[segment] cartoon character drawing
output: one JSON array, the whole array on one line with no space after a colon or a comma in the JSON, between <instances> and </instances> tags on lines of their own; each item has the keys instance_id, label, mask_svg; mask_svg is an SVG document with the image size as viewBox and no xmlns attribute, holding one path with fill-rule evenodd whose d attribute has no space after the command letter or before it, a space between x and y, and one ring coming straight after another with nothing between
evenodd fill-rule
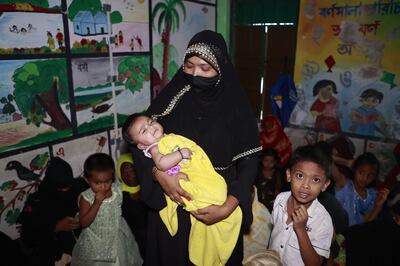
<instances>
[{"instance_id":1,"label":"cartoon character drawing","mask_svg":"<svg viewBox=\"0 0 400 266\"><path fill-rule=\"evenodd\" d=\"M51 50L55 49L55 41L51 33L52 32L47 31L47 42L49 46L49 47Z\"/></svg>"},{"instance_id":2,"label":"cartoon character drawing","mask_svg":"<svg viewBox=\"0 0 400 266\"><path fill-rule=\"evenodd\" d=\"M131 51L134 51L135 44L134 43L134 39L132 38L130 42L130 45Z\"/></svg>"},{"instance_id":3,"label":"cartoon character drawing","mask_svg":"<svg viewBox=\"0 0 400 266\"><path fill-rule=\"evenodd\" d=\"M136 34L135 39L138 43L140 50L144 49L143 48L142 40L138 34L137 36Z\"/></svg>"},{"instance_id":4,"label":"cartoon character drawing","mask_svg":"<svg viewBox=\"0 0 400 266\"><path fill-rule=\"evenodd\" d=\"M295 125L301 125L305 123L307 116L308 113L306 105L306 99L305 94L303 89L297 89L297 102L296 106L295 106L290 118L289 123Z\"/></svg>"},{"instance_id":5,"label":"cartoon character drawing","mask_svg":"<svg viewBox=\"0 0 400 266\"><path fill-rule=\"evenodd\" d=\"M360 96L360 101L362 105L357 108L352 110L350 114L350 118L352 123L350 127L350 131L360 134L374 136L376 131L385 136L386 134L386 126L385 121L383 116L375 107L381 103L384 95L380 92L375 89L370 88L362 92Z\"/></svg>"},{"instance_id":6,"label":"cartoon character drawing","mask_svg":"<svg viewBox=\"0 0 400 266\"><path fill-rule=\"evenodd\" d=\"M316 117L315 126L313 126L317 129L324 129L335 132L340 132L341 130L340 122L339 117L339 103L337 99L332 95L337 93L336 84L330 80L320 80L314 85L313 90L313 96L318 96L318 99L315 100L310 109L312 115Z\"/></svg>"},{"instance_id":7,"label":"cartoon character drawing","mask_svg":"<svg viewBox=\"0 0 400 266\"><path fill-rule=\"evenodd\" d=\"M123 45L123 32L120 30L118 34L118 43L122 45Z\"/></svg>"},{"instance_id":8,"label":"cartoon character drawing","mask_svg":"<svg viewBox=\"0 0 400 266\"><path fill-rule=\"evenodd\" d=\"M116 34L115 34L114 39L114 43L117 48L119 41L118 35Z\"/></svg>"},{"instance_id":9,"label":"cartoon character drawing","mask_svg":"<svg viewBox=\"0 0 400 266\"><path fill-rule=\"evenodd\" d=\"M60 29L57 29L57 31L56 38L60 49L63 45L64 41L64 36L62 32L61 33Z\"/></svg>"}]
</instances>

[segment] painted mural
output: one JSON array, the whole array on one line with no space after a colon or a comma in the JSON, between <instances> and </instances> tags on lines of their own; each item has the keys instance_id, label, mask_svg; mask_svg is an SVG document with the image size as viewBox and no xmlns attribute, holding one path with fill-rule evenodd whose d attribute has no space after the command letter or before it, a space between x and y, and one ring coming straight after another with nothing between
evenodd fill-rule
<instances>
[{"instance_id":1,"label":"painted mural","mask_svg":"<svg viewBox=\"0 0 400 266\"><path fill-rule=\"evenodd\" d=\"M182 64L183 56L190 38L196 33L202 30L207 29L214 30L216 26L215 19L215 6L196 3L180 0L157 0L152 2L152 21L153 33L152 37L153 43L153 57L152 82L153 97L157 96L173 76ZM168 5L164 4L169 1Z\"/></svg>"},{"instance_id":2,"label":"painted mural","mask_svg":"<svg viewBox=\"0 0 400 266\"><path fill-rule=\"evenodd\" d=\"M63 159L69 163L73 169L73 173L74 177L83 177L83 164L87 157L92 154L101 152L109 154L109 142L107 132L96 134L76 139L66 142L54 145L53 148L53 156L57 156Z\"/></svg>"},{"instance_id":3,"label":"painted mural","mask_svg":"<svg viewBox=\"0 0 400 266\"><path fill-rule=\"evenodd\" d=\"M116 98L112 100L112 85L110 81L104 73L110 72L110 67L108 58L81 58L72 60L73 81L75 102L78 125L78 132L86 132L101 128L111 127L114 123L113 116L113 111L115 107L118 115L118 124L123 123L128 115L146 110L150 103L150 77L149 56L130 56L126 57L113 57L114 68L117 72L118 78L114 84L116 93Z\"/></svg>"},{"instance_id":4,"label":"painted mural","mask_svg":"<svg viewBox=\"0 0 400 266\"><path fill-rule=\"evenodd\" d=\"M372 0L358 1L326 1L304 0L300 3L295 75L295 81L298 92L298 103L289 122L293 125L298 125L315 128L319 130L336 133L341 132L350 133L364 137L376 137L388 139L399 140L399 126L400 108L394 108L400 105L400 67L398 63L400 59L398 51L400 47L400 1L376 1Z\"/></svg>"},{"instance_id":5,"label":"painted mural","mask_svg":"<svg viewBox=\"0 0 400 266\"><path fill-rule=\"evenodd\" d=\"M0 152L11 149L26 147L54 140L72 135L71 126L68 86L66 70L66 59L48 59L46 60L8 60L0 61L1 70L0 79Z\"/></svg>"},{"instance_id":6,"label":"painted mural","mask_svg":"<svg viewBox=\"0 0 400 266\"><path fill-rule=\"evenodd\" d=\"M36 191L43 177L50 156L48 148L34 150L36 151L27 152L14 156L3 158L0 161L1 176L0 189L0 231L15 239L18 235L16 225L16 219L21 212L25 201L28 195Z\"/></svg>"},{"instance_id":7,"label":"painted mural","mask_svg":"<svg viewBox=\"0 0 400 266\"><path fill-rule=\"evenodd\" d=\"M5 11L4 5L0 5L0 35L2 36L0 39L0 54L40 54L63 53L65 52L64 30L62 16L58 10L56 14L26 12L22 11L16 12L11 12ZM30 18L30 20L25 19L28 14Z\"/></svg>"},{"instance_id":8,"label":"painted mural","mask_svg":"<svg viewBox=\"0 0 400 266\"><path fill-rule=\"evenodd\" d=\"M148 0L118 0L108 1L94 0L90 1L72 0L68 0L68 18L71 48L71 53L104 53L108 52L108 45L106 39L108 35L112 36L111 45L113 52L149 52L150 48L149 43L149 19ZM107 3L111 5L111 9L107 17L107 10L102 7Z\"/></svg>"}]
</instances>

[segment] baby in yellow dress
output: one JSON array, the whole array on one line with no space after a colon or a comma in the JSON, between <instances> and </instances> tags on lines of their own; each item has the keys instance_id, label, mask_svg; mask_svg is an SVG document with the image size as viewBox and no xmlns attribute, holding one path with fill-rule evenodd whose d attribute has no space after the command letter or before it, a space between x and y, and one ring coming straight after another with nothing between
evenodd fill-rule
<instances>
[{"instance_id":1,"label":"baby in yellow dress","mask_svg":"<svg viewBox=\"0 0 400 266\"><path fill-rule=\"evenodd\" d=\"M173 134L164 134L163 127L155 120L143 115L137 115L132 120L126 132L132 142L148 156L154 160L156 170L165 171L171 175L182 172L188 176L188 180L183 179L179 181L181 187L192 196L191 200L183 198L185 211L192 212L211 205L223 205L227 197L227 185L223 177L215 171L211 162L205 152L194 142L182 136ZM230 256L238 238L242 219L242 211L238 206L233 213L225 219L212 225L206 225L191 215L191 229L189 241L189 252L190 260L196 265L224 265ZM176 234L178 227L177 210L178 204L166 195L167 206L159 212L163 222L172 236Z\"/></svg>"}]
</instances>

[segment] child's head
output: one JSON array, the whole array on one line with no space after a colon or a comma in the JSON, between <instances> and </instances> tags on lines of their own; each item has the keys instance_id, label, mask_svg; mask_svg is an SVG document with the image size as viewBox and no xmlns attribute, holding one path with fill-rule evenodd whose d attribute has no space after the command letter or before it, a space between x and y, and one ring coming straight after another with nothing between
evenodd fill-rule
<instances>
[{"instance_id":1,"label":"child's head","mask_svg":"<svg viewBox=\"0 0 400 266\"><path fill-rule=\"evenodd\" d=\"M84 174L93 192L97 193L101 191L105 192L111 190L111 186L114 178L114 162L112 158L108 155L104 153L96 153L91 155L85 160L84 167Z\"/></svg>"},{"instance_id":2,"label":"child's head","mask_svg":"<svg viewBox=\"0 0 400 266\"><path fill-rule=\"evenodd\" d=\"M374 89L368 89L364 91L363 92L360 97L360 101L365 108L370 109L374 108L375 107L380 104L383 98L383 93L380 92Z\"/></svg>"},{"instance_id":3,"label":"child's head","mask_svg":"<svg viewBox=\"0 0 400 266\"><path fill-rule=\"evenodd\" d=\"M133 114L126 120L123 126L122 130L124 139L129 143L133 144L137 144L137 148L144 150L150 145L157 142L162 138L164 134L163 127L155 120L149 117L142 114Z\"/></svg>"},{"instance_id":4,"label":"child's head","mask_svg":"<svg viewBox=\"0 0 400 266\"><path fill-rule=\"evenodd\" d=\"M378 177L380 168L380 164L377 158L371 153L365 152L356 158L354 162L352 167L354 175L354 182L356 186L363 188L373 185L374 181Z\"/></svg>"},{"instance_id":5,"label":"child's head","mask_svg":"<svg viewBox=\"0 0 400 266\"><path fill-rule=\"evenodd\" d=\"M138 184L138 180L135 173L134 165L133 161L132 154L128 153L125 153L120 155L120 157L117 162L117 175L120 181L127 185L131 187L133 186L137 186Z\"/></svg>"},{"instance_id":6,"label":"child's head","mask_svg":"<svg viewBox=\"0 0 400 266\"><path fill-rule=\"evenodd\" d=\"M319 97L324 99L328 99L332 96L333 92L335 94L337 94L336 84L333 81L329 80L320 80L314 85L313 90L313 96L319 95Z\"/></svg>"},{"instance_id":7,"label":"child's head","mask_svg":"<svg viewBox=\"0 0 400 266\"><path fill-rule=\"evenodd\" d=\"M280 162L280 158L278 153L272 148L268 148L264 150L263 151L261 155L261 163L263 168L268 169L270 170L278 167Z\"/></svg>"},{"instance_id":8,"label":"child's head","mask_svg":"<svg viewBox=\"0 0 400 266\"><path fill-rule=\"evenodd\" d=\"M330 179L329 179L332 160L330 156L322 149L316 145L308 145L297 148L288 164L288 168L286 172L288 182L290 182L293 197L298 204L305 205L307 208L316 199L321 192L326 190L330 183Z\"/></svg>"}]
</instances>

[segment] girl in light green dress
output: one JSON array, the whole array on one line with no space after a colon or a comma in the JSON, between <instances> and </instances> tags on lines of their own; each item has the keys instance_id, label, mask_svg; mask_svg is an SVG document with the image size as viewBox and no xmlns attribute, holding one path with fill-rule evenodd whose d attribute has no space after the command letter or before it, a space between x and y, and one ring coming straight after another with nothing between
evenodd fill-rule
<instances>
[{"instance_id":1,"label":"girl in light green dress","mask_svg":"<svg viewBox=\"0 0 400 266\"><path fill-rule=\"evenodd\" d=\"M72 252L72 266L107 266L111 265L122 266L137 266L142 265L142 259L139 252L137 244L126 222L121 215L122 193L120 186L113 183L114 175L114 163L112 159L109 155L101 153L90 155L86 160L84 166L84 172L90 186L90 188L82 193L79 198L79 217L80 223L83 229L79 238Z\"/></svg>"}]
</instances>

